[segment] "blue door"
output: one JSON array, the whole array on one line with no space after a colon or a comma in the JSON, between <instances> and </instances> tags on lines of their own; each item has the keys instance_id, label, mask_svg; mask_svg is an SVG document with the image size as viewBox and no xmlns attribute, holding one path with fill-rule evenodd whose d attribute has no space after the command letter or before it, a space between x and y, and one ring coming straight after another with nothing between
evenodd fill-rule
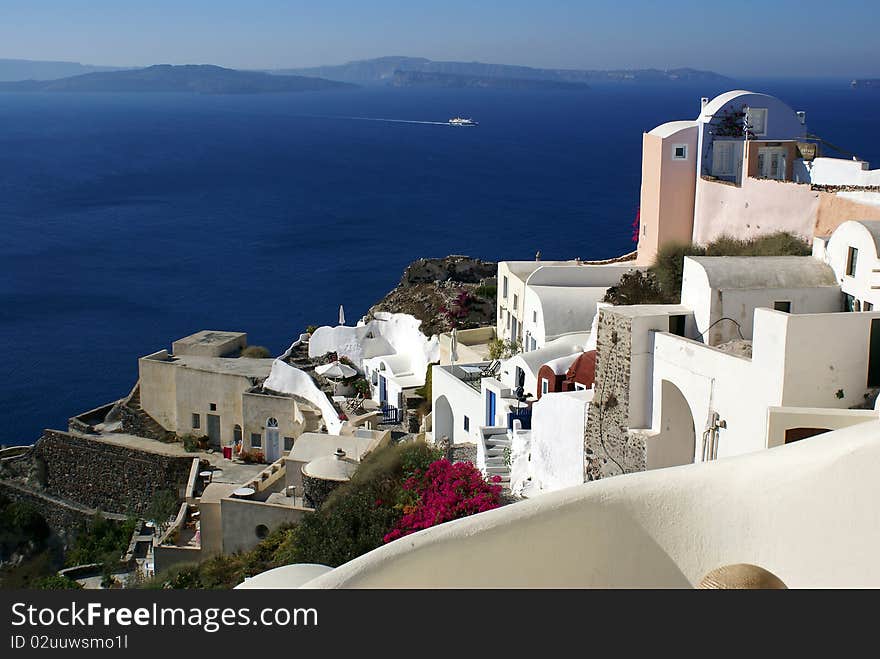
<instances>
[{"instance_id":1,"label":"blue door","mask_svg":"<svg viewBox=\"0 0 880 659\"><path fill-rule=\"evenodd\" d=\"M380 402L383 403L387 402L387 386L386 379L381 375L379 376L380 396Z\"/></svg>"},{"instance_id":2,"label":"blue door","mask_svg":"<svg viewBox=\"0 0 880 659\"><path fill-rule=\"evenodd\" d=\"M495 426L496 402L496 394L492 391L487 391L487 400L486 423L487 426Z\"/></svg>"}]
</instances>

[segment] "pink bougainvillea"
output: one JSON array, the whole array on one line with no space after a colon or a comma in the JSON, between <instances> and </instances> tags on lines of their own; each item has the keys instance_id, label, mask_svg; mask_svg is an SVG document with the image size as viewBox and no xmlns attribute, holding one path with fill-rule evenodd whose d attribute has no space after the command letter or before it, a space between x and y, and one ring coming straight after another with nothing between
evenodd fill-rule
<instances>
[{"instance_id":1,"label":"pink bougainvillea","mask_svg":"<svg viewBox=\"0 0 880 659\"><path fill-rule=\"evenodd\" d=\"M466 462L452 463L444 458L432 463L424 473L418 472L403 483L406 502L403 506L403 515L391 531L384 536L385 543L437 524L493 509L500 506L501 492L500 477L492 476L492 483L487 482L479 471L471 464Z\"/></svg>"}]
</instances>

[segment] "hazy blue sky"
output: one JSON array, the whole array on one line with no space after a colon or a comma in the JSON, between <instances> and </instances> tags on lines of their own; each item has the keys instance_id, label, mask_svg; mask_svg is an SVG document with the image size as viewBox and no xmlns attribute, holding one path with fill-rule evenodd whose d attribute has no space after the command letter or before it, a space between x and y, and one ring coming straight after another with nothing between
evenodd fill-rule
<instances>
[{"instance_id":1,"label":"hazy blue sky","mask_svg":"<svg viewBox=\"0 0 880 659\"><path fill-rule=\"evenodd\" d=\"M525 1L435 0L431 2L379 0L0 0L0 58L53 59L112 65L146 65L156 63L211 63L240 68L280 68L332 63L391 54L569 68L620 68L693 66L735 75L809 75L880 76L880 45L875 33L880 23L880 0L707 0Z\"/></svg>"}]
</instances>

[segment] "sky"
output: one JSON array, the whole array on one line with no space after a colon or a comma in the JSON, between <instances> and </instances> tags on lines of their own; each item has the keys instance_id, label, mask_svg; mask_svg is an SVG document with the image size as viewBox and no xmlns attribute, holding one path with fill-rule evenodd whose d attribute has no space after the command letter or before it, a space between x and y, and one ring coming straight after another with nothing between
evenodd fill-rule
<instances>
[{"instance_id":1,"label":"sky","mask_svg":"<svg viewBox=\"0 0 880 659\"><path fill-rule=\"evenodd\" d=\"M809 76L880 77L880 40L875 36L880 19L880 0L732 0L728 1L660 0L507 0L503 1L413 0L0 0L0 58L74 61L89 64L128 66L158 64L209 63L236 68L288 68L338 63L387 55L410 55L442 60L461 60L563 68L669 68L688 66L735 76Z\"/></svg>"}]
</instances>

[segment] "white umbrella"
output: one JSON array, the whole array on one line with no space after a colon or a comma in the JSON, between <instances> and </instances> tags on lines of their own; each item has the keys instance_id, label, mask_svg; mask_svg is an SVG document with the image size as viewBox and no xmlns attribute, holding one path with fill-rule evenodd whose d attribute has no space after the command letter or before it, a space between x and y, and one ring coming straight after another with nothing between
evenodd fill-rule
<instances>
[{"instance_id":1,"label":"white umbrella","mask_svg":"<svg viewBox=\"0 0 880 659\"><path fill-rule=\"evenodd\" d=\"M451 331L451 338L450 359L453 364L456 362L458 357L457 352L457 331L455 327Z\"/></svg>"},{"instance_id":2,"label":"white umbrella","mask_svg":"<svg viewBox=\"0 0 880 659\"><path fill-rule=\"evenodd\" d=\"M339 309L338 324L341 325L345 325L345 315L343 305L340 305Z\"/></svg>"},{"instance_id":3,"label":"white umbrella","mask_svg":"<svg viewBox=\"0 0 880 659\"><path fill-rule=\"evenodd\" d=\"M333 362L316 367L316 372L330 379L342 378L342 379L351 377L357 374L357 371L353 368L345 364L338 361Z\"/></svg>"}]
</instances>

